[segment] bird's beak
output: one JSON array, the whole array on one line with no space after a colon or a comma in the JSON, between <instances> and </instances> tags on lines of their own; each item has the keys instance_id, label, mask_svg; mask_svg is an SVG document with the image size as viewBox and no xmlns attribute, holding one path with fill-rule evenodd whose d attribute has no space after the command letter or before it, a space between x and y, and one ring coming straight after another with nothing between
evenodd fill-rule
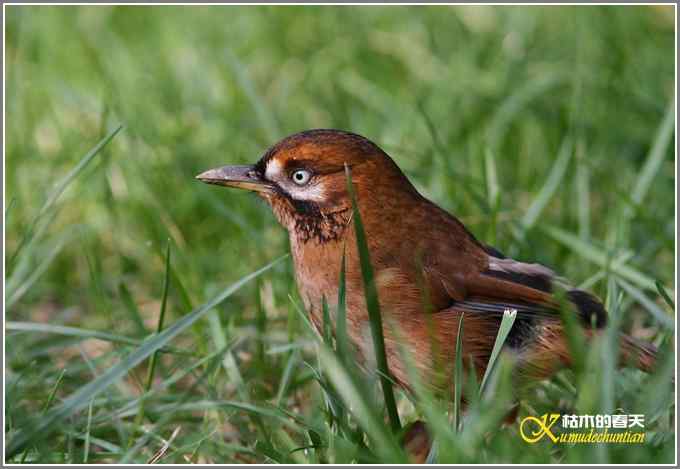
<instances>
[{"instance_id":1,"label":"bird's beak","mask_svg":"<svg viewBox=\"0 0 680 469\"><path fill-rule=\"evenodd\" d=\"M259 192L272 192L272 186L267 182L261 179L258 173L252 165L237 165L235 166L225 166L206 171L196 176L197 179L205 183L239 188Z\"/></svg>"}]
</instances>

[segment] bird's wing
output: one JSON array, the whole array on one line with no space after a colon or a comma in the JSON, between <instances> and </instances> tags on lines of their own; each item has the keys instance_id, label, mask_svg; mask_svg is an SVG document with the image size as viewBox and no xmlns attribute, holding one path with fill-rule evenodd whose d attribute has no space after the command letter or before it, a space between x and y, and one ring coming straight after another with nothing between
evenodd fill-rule
<instances>
[{"instance_id":1,"label":"bird's wing","mask_svg":"<svg viewBox=\"0 0 680 469\"><path fill-rule=\"evenodd\" d=\"M501 304L506 304L513 309L512 302L521 304L527 313L559 315L559 302L556 295L562 295L569 302L584 324L600 327L606 323L607 312L599 299L586 291L575 289L563 279L559 277L550 269L540 264L520 262L512 259L490 256L488 268L470 279L469 291L472 296L478 295L490 300L500 300Z\"/></svg>"},{"instance_id":2,"label":"bird's wing","mask_svg":"<svg viewBox=\"0 0 680 469\"><path fill-rule=\"evenodd\" d=\"M560 303L558 295L562 295L571 305L584 324L600 327L606 324L607 312L599 299L590 293L574 288L548 268L540 264L520 262L509 258L489 255L487 267L476 271L467 272L465 276L454 276L444 277L442 281L446 288L456 295L449 295L457 308L477 313L500 314L507 309L515 309L520 317L529 317L559 320Z\"/></svg>"},{"instance_id":3,"label":"bird's wing","mask_svg":"<svg viewBox=\"0 0 680 469\"><path fill-rule=\"evenodd\" d=\"M428 213L428 219L414 218L419 226L430 226L426 231L414 229L416 233L428 233L420 241L425 246L423 260L425 279L431 297L437 300L432 303L438 306L456 304L467 301L469 306L492 313L519 305L518 314L552 315L559 319L560 303L558 295L563 294L586 324L592 324L593 317L597 326L605 325L607 314L600 300L591 294L574 288L548 268L540 264L521 262L507 257L495 248L479 242L461 222L438 207L432 205L421 213Z\"/></svg>"}]
</instances>

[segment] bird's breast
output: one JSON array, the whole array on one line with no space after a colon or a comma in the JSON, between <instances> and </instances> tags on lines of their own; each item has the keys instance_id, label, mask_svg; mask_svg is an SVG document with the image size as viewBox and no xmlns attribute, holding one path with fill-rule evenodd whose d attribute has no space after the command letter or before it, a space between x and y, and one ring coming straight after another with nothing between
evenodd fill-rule
<instances>
[{"instance_id":1,"label":"bird's breast","mask_svg":"<svg viewBox=\"0 0 680 469\"><path fill-rule=\"evenodd\" d=\"M291 253L293 257L297 287L306 308L316 326L321 326L322 305L324 298L329 305L336 305L337 299L342 253L342 249L338 242L311 243L291 234L290 240L291 244Z\"/></svg>"}]
</instances>

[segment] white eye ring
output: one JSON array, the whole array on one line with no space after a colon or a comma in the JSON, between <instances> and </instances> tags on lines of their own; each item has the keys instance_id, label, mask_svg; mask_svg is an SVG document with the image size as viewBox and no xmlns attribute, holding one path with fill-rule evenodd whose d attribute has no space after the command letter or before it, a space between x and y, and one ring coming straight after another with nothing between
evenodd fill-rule
<instances>
[{"instance_id":1,"label":"white eye ring","mask_svg":"<svg viewBox=\"0 0 680 469\"><path fill-rule=\"evenodd\" d=\"M293 182L297 185L302 186L308 183L311 178L311 172L303 169L298 169L291 173L291 178Z\"/></svg>"}]
</instances>

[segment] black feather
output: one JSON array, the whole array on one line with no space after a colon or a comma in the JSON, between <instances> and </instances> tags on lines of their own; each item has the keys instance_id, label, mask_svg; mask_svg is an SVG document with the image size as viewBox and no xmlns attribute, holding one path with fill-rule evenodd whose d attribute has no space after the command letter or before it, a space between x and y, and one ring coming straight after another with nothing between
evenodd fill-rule
<instances>
[{"instance_id":1,"label":"black feather","mask_svg":"<svg viewBox=\"0 0 680 469\"><path fill-rule=\"evenodd\" d=\"M530 274L511 271L505 271L488 269L483 272L484 275L490 276L526 286L548 293L552 293L552 281L547 275L537 274Z\"/></svg>"},{"instance_id":2,"label":"black feather","mask_svg":"<svg viewBox=\"0 0 680 469\"><path fill-rule=\"evenodd\" d=\"M607 322L607 312L599 299L586 291L574 289L567 292L566 296L574 306L575 305L582 321L586 326L590 326L594 325L597 328L601 328L605 326Z\"/></svg>"},{"instance_id":3,"label":"black feather","mask_svg":"<svg viewBox=\"0 0 680 469\"><path fill-rule=\"evenodd\" d=\"M481 301L462 301L455 303L455 307L467 313L486 315L499 316L499 325L501 317L507 309L513 309L517 311L517 317L506 339L506 343L510 348L519 349L532 340L538 331L537 326L539 323L547 321L559 321L559 315L549 308L538 305L523 304L515 303L489 303Z\"/></svg>"},{"instance_id":4,"label":"black feather","mask_svg":"<svg viewBox=\"0 0 680 469\"><path fill-rule=\"evenodd\" d=\"M483 247L484 249L489 255L499 259L506 259L507 257L497 249L495 247L488 245L484 245Z\"/></svg>"},{"instance_id":5,"label":"black feather","mask_svg":"<svg viewBox=\"0 0 680 469\"><path fill-rule=\"evenodd\" d=\"M561 321L558 307L544 305L524 303L494 302L479 298L473 298L469 300L454 302L452 307L466 313L496 316L501 317L507 309L513 309L517 311L517 317L513 326L507 337L506 342L509 346L516 349L520 348L534 337L538 331L538 325L547 321L556 322ZM587 292L580 290L569 290L566 297L575 307L581 321L585 327L590 327L594 324L596 328L604 327L607 322L607 313L604 307L597 297Z\"/></svg>"}]
</instances>

